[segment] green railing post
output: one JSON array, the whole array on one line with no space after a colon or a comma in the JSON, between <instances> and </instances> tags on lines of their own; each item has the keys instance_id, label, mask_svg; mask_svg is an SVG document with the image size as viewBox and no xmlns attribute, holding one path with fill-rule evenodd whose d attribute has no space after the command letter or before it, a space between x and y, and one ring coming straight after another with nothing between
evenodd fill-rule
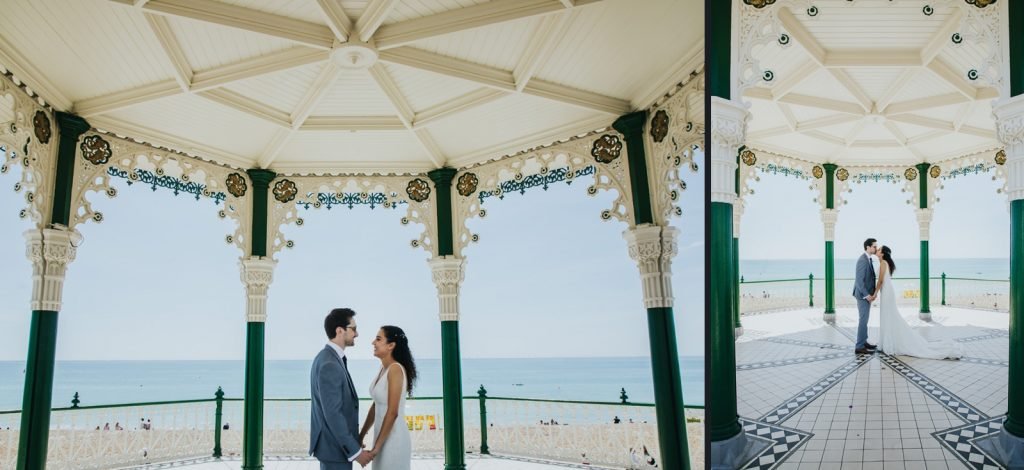
<instances>
[{"instance_id":1,"label":"green railing post","mask_svg":"<svg viewBox=\"0 0 1024 470\"><path fill-rule=\"evenodd\" d=\"M481 442L480 453L485 455L489 454L489 449L487 441L487 430L486 407L487 392L482 383L478 391L480 409L481 425Z\"/></svg>"},{"instance_id":2,"label":"green railing post","mask_svg":"<svg viewBox=\"0 0 1024 470\"><path fill-rule=\"evenodd\" d=\"M809 305L810 307L814 307L813 285L814 279L813 273L812 273L808 275L809 287Z\"/></svg>"},{"instance_id":3,"label":"green railing post","mask_svg":"<svg viewBox=\"0 0 1024 470\"><path fill-rule=\"evenodd\" d=\"M624 388L622 388L621 391L620 395L620 399L622 404L627 404L629 398Z\"/></svg>"},{"instance_id":4,"label":"green railing post","mask_svg":"<svg viewBox=\"0 0 1024 470\"><path fill-rule=\"evenodd\" d=\"M941 305L945 306L946 304L946 279L947 275L943 272L941 276Z\"/></svg>"},{"instance_id":5,"label":"green railing post","mask_svg":"<svg viewBox=\"0 0 1024 470\"><path fill-rule=\"evenodd\" d=\"M215 424L213 456L214 458L218 458L222 457L221 437L222 423L222 412L224 392L221 387L218 387L215 396L216 407L215 412Z\"/></svg>"},{"instance_id":6,"label":"green railing post","mask_svg":"<svg viewBox=\"0 0 1024 470\"><path fill-rule=\"evenodd\" d=\"M78 406L80 402L79 397L79 393L77 392L76 391L71 402L72 404L71 408L78 408Z\"/></svg>"}]
</instances>

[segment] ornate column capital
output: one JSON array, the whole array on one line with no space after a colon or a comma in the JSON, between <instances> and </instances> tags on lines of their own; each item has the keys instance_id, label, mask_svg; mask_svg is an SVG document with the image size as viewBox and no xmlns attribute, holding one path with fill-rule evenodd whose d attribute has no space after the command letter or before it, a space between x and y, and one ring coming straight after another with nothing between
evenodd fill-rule
<instances>
[{"instance_id":1,"label":"ornate column capital","mask_svg":"<svg viewBox=\"0 0 1024 470\"><path fill-rule=\"evenodd\" d=\"M1024 95L1019 95L1012 98L1001 100L993 104L993 112L996 122L996 131L998 140L1004 145L1007 159L1005 164L1007 183L1007 192L1010 201L1024 199Z\"/></svg>"},{"instance_id":2,"label":"ornate column capital","mask_svg":"<svg viewBox=\"0 0 1024 470\"><path fill-rule=\"evenodd\" d=\"M33 266L33 285L31 303L31 310L61 311L63 285L68 264L75 259L77 246L82 239L81 235L66 228L47 228L45 229L32 229L23 233L26 240L26 255Z\"/></svg>"},{"instance_id":3,"label":"ornate column capital","mask_svg":"<svg viewBox=\"0 0 1024 470\"><path fill-rule=\"evenodd\" d=\"M824 231L825 241L835 241L835 229L838 217L838 209L821 209L821 216L824 227Z\"/></svg>"},{"instance_id":4,"label":"ornate column capital","mask_svg":"<svg viewBox=\"0 0 1024 470\"><path fill-rule=\"evenodd\" d=\"M278 261L268 258L254 256L240 260L241 274L241 280L246 289L247 299L246 317L248 322L256 322L265 323L267 318L267 293L273 278L273 271Z\"/></svg>"},{"instance_id":5,"label":"ornate column capital","mask_svg":"<svg viewBox=\"0 0 1024 470\"><path fill-rule=\"evenodd\" d=\"M933 209L929 208L925 209L915 209L920 232L920 240L924 241L930 239L930 227L933 217Z\"/></svg>"},{"instance_id":6,"label":"ornate column capital","mask_svg":"<svg viewBox=\"0 0 1024 470\"><path fill-rule=\"evenodd\" d=\"M459 306L459 289L464 278L466 259L452 256L440 256L428 260L432 273L432 278L438 291L440 321L459 321L460 317Z\"/></svg>"},{"instance_id":7,"label":"ornate column capital","mask_svg":"<svg viewBox=\"0 0 1024 470\"><path fill-rule=\"evenodd\" d=\"M724 99L713 95L711 99L711 158L711 186L712 202L722 202L732 204L736 198L736 182L737 158L739 147L744 143L747 124L750 114L745 105L738 101Z\"/></svg>"},{"instance_id":8,"label":"ornate column capital","mask_svg":"<svg viewBox=\"0 0 1024 470\"><path fill-rule=\"evenodd\" d=\"M678 231L673 227L663 227L655 225L643 224L623 232L623 237L627 242L630 257L637 263L641 276L645 308L653 308L672 307L674 299L672 294L671 279L671 262L678 251L677 242Z\"/></svg>"}]
</instances>

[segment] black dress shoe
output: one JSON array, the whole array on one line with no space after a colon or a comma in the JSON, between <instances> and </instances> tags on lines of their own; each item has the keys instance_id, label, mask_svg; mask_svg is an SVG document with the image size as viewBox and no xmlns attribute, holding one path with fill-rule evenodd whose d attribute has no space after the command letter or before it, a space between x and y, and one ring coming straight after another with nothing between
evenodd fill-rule
<instances>
[{"instance_id":1,"label":"black dress shoe","mask_svg":"<svg viewBox=\"0 0 1024 470\"><path fill-rule=\"evenodd\" d=\"M865 348L858 348L860 349L855 349L855 354L870 354L873 352L872 351Z\"/></svg>"},{"instance_id":2,"label":"black dress shoe","mask_svg":"<svg viewBox=\"0 0 1024 470\"><path fill-rule=\"evenodd\" d=\"M870 350L874 350L877 349L877 345L873 345L868 343L865 343L865 348Z\"/></svg>"}]
</instances>

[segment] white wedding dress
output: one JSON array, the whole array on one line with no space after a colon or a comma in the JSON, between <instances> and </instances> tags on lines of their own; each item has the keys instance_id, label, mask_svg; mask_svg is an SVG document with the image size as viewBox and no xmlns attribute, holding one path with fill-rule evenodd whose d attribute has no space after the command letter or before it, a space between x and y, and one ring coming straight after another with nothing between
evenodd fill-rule
<instances>
[{"instance_id":1,"label":"white wedding dress","mask_svg":"<svg viewBox=\"0 0 1024 470\"><path fill-rule=\"evenodd\" d=\"M900 313L897 304L895 288L891 278L891 273L886 273L879 295L880 325L880 340L878 346L880 350L890 355L901 355L929 359L955 359L963 356L962 345L947 338L940 341L929 341L910 326ZM872 263L877 276L879 272L878 264Z\"/></svg>"},{"instance_id":2,"label":"white wedding dress","mask_svg":"<svg viewBox=\"0 0 1024 470\"><path fill-rule=\"evenodd\" d=\"M385 442L380 446L376 442L383 424L383 419L388 409L388 397L389 383L386 371L383 369L375 382L370 386L370 394L375 406L373 442L373 448L380 448L380 453L373 459L371 467L374 470L410 470L412 446L411 438L405 418L406 388L407 379L404 368L400 364L396 364L402 371L403 376L401 396L398 407L397 417Z\"/></svg>"}]
</instances>

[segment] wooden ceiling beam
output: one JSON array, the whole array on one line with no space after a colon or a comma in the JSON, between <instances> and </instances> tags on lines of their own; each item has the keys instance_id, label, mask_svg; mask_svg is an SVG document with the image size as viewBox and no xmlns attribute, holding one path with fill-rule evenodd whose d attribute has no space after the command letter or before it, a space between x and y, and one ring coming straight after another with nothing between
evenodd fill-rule
<instances>
[{"instance_id":1,"label":"wooden ceiling beam","mask_svg":"<svg viewBox=\"0 0 1024 470\"><path fill-rule=\"evenodd\" d=\"M328 26L334 34L335 38L340 42L347 42L354 28L352 22L343 9L341 4L341 0L317 0L317 3L324 16Z\"/></svg>"},{"instance_id":2,"label":"wooden ceiling beam","mask_svg":"<svg viewBox=\"0 0 1024 470\"><path fill-rule=\"evenodd\" d=\"M364 9L362 14L356 23L355 27L362 42L369 42L398 3L398 0L371 0Z\"/></svg>"}]
</instances>

